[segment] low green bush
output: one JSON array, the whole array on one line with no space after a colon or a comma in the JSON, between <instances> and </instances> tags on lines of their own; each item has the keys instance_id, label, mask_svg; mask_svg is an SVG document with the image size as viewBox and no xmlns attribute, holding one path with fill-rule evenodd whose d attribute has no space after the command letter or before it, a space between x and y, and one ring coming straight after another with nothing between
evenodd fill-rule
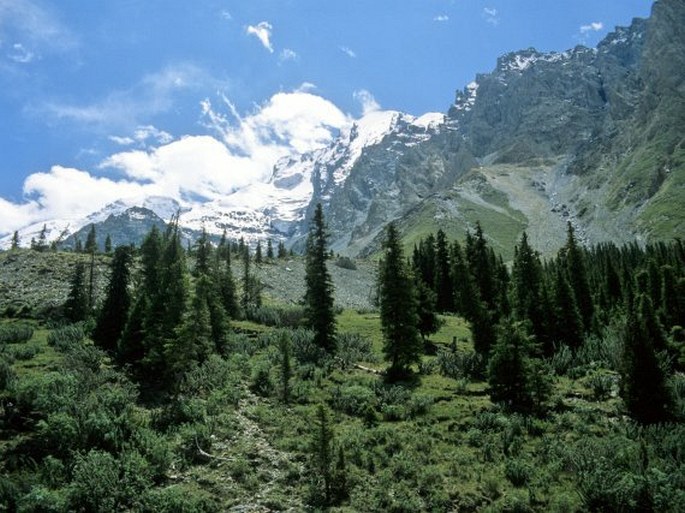
<instances>
[{"instance_id":1,"label":"low green bush","mask_svg":"<svg viewBox=\"0 0 685 513\"><path fill-rule=\"evenodd\" d=\"M14 344L27 342L33 337L34 331L33 327L31 325L23 323L13 323L11 324L7 324L0 326L0 344Z\"/></svg>"}]
</instances>

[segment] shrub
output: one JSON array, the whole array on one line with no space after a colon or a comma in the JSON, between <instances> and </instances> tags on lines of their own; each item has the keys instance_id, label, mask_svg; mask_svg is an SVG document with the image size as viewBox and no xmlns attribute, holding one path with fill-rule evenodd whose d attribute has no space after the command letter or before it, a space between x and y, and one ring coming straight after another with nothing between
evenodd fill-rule
<instances>
[{"instance_id":1,"label":"shrub","mask_svg":"<svg viewBox=\"0 0 685 513\"><path fill-rule=\"evenodd\" d=\"M373 362L377 361L377 355L373 352L372 343L368 338L356 333L342 333L337 336L337 344L336 355L343 369L348 368L355 363L360 361Z\"/></svg>"},{"instance_id":2,"label":"shrub","mask_svg":"<svg viewBox=\"0 0 685 513\"><path fill-rule=\"evenodd\" d=\"M5 360L5 358L0 357L0 391L10 388L16 379L16 375L9 362Z\"/></svg>"},{"instance_id":3,"label":"shrub","mask_svg":"<svg viewBox=\"0 0 685 513\"><path fill-rule=\"evenodd\" d=\"M349 257L345 256L341 256L336 259L335 264L336 266L344 269L353 270L357 270L356 263Z\"/></svg>"},{"instance_id":4,"label":"shrub","mask_svg":"<svg viewBox=\"0 0 685 513\"><path fill-rule=\"evenodd\" d=\"M598 402L609 398L615 382L614 376L598 373L594 373L588 380L588 384L593 392L593 396Z\"/></svg>"},{"instance_id":5,"label":"shrub","mask_svg":"<svg viewBox=\"0 0 685 513\"><path fill-rule=\"evenodd\" d=\"M331 406L336 410L353 416L364 417L370 414L368 412L375 410L376 400L376 395L370 388L359 385L354 385L343 387L337 387L332 390Z\"/></svg>"},{"instance_id":6,"label":"shrub","mask_svg":"<svg viewBox=\"0 0 685 513\"><path fill-rule=\"evenodd\" d=\"M220 511L220 508L216 501L209 493L183 485L174 485L160 489L151 489L143 496L142 501L143 505L141 509L141 513L214 513Z\"/></svg>"},{"instance_id":7,"label":"shrub","mask_svg":"<svg viewBox=\"0 0 685 513\"><path fill-rule=\"evenodd\" d=\"M66 352L81 344L85 338L83 326L79 324L74 324L53 330L47 337L47 343L58 351L62 352Z\"/></svg>"},{"instance_id":8,"label":"shrub","mask_svg":"<svg viewBox=\"0 0 685 513\"><path fill-rule=\"evenodd\" d=\"M302 326L305 318L305 312L302 306L269 306L249 307L246 313L246 318L257 323L272 327L287 328L296 328Z\"/></svg>"},{"instance_id":9,"label":"shrub","mask_svg":"<svg viewBox=\"0 0 685 513\"><path fill-rule=\"evenodd\" d=\"M532 468L530 464L520 459L508 459L505 463L505 477L516 487L521 487L527 484L530 480L532 472Z\"/></svg>"},{"instance_id":10,"label":"shrub","mask_svg":"<svg viewBox=\"0 0 685 513\"><path fill-rule=\"evenodd\" d=\"M10 344L26 342L32 338L34 331L32 326L22 323L16 323L0 326L0 344L6 343Z\"/></svg>"},{"instance_id":11,"label":"shrub","mask_svg":"<svg viewBox=\"0 0 685 513\"><path fill-rule=\"evenodd\" d=\"M36 344L21 344L23 345L10 346L7 351L10 352L12 357L17 360L24 361L34 358L37 354L41 352L40 346Z\"/></svg>"},{"instance_id":12,"label":"shrub","mask_svg":"<svg viewBox=\"0 0 685 513\"><path fill-rule=\"evenodd\" d=\"M436 361L437 368L441 375L457 380L466 379L479 379L483 377L485 370L485 361L482 355L474 351L464 352L454 351L450 349L443 349L438 352Z\"/></svg>"},{"instance_id":13,"label":"shrub","mask_svg":"<svg viewBox=\"0 0 685 513\"><path fill-rule=\"evenodd\" d=\"M268 361L262 359L257 362L253 368L250 383L250 390L263 397L268 397L273 393L274 387L270 372L271 367Z\"/></svg>"}]
</instances>

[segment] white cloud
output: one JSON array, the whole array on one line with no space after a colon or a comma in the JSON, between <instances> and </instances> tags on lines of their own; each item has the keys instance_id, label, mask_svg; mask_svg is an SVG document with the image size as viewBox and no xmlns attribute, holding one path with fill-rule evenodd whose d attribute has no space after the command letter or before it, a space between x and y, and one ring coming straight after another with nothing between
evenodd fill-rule
<instances>
[{"instance_id":1,"label":"white cloud","mask_svg":"<svg viewBox=\"0 0 685 513\"><path fill-rule=\"evenodd\" d=\"M8 58L18 63L23 64L29 63L34 60L35 54L27 49L20 43L15 43L12 48L12 51L8 54Z\"/></svg>"},{"instance_id":2,"label":"white cloud","mask_svg":"<svg viewBox=\"0 0 685 513\"><path fill-rule=\"evenodd\" d=\"M70 52L78 46L76 37L71 32L50 9L30 0L0 0L0 40L7 42L11 45L13 50L7 57L16 62L23 63L28 62L40 54L61 54Z\"/></svg>"},{"instance_id":3,"label":"white cloud","mask_svg":"<svg viewBox=\"0 0 685 513\"><path fill-rule=\"evenodd\" d=\"M280 53L279 56L279 60L280 62L291 61L295 61L299 59L299 55L293 50L288 48L284 48Z\"/></svg>"},{"instance_id":4,"label":"white cloud","mask_svg":"<svg viewBox=\"0 0 685 513\"><path fill-rule=\"evenodd\" d=\"M125 145L155 143L160 145L119 152L106 158L94 172L54 166L49 171L30 175L24 182L25 201L15 204L0 197L0 234L6 234L31 224L53 219L79 219L119 199L136 198L148 196L166 196L191 204L201 199L213 200L222 198L239 188L268 180L278 159L309 151L327 145L341 128L348 127L352 120L328 100L308 92L314 86L305 83L295 92L279 92L252 112L242 116L228 98L223 98L222 110L215 109L209 100L202 101L203 123L217 135L187 135L171 142L167 133L150 126L140 126L128 137L111 136L110 140Z\"/></svg>"},{"instance_id":5,"label":"white cloud","mask_svg":"<svg viewBox=\"0 0 685 513\"><path fill-rule=\"evenodd\" d=\"M221 18L225 20L230 21L233 19L232 14L227 10L225 9L220 12L220 14Z\"/></svg>"},{"instance_id":6,"label":"white cloud","mask_svg":"<svg viewBox=\"0 0 685 513\"><path fill-rule=\"evenodd\" d=\"M586 34L590 32L596 32L602 30L604 26L602 22L593 22L588 24L580 26L579 30L581 34Z\"/></svg>"},{"instance_id":7,"label":"white cloud","mask_svg":"<svg viewBox=\"0 0 685 513\"><path fill-rule=\"evenodd\" d=\"M49 101L29 107L27 110L39 116L47 116L64 121L71 121L83 124L102 126L112 130L130 130L140 125L143 119L168 111L174 106L174 97L183 91L194 90L199 91L207 88L222 89L227 85L217 80L204 70L192 64L180 63L168 66L156 72L146 75L129 89L113 91L95 103L89 104L80 104L66 103L56 100Z\"/></svg>"},{"instance_id":8,"label":"white cloud","mask_svg":"<svg viewBox=\"0 0 685 513\"><path fill-rule=\"evenodd\" d=\"M272 33L273 26L267 21L262 21L255 26L249 25L246 29L246 33L249 35L253 35L258 38L261 43L271 54L274 50L270 40Z\"/></svg>"},{"instance_id":9,"label":"white cloud","mask_svg":"<svg viewBox=\"0 0 685 513\"><path fill-rule=\"evenodd\" d=\"M444 14L433 17L435 18L432 19L437 22L445 22L449 20L449 16L448 16Z\"/></svg>"},{"instance_id":10,"label":"white cloud","mask_svg":"<svg viewBox=\"0 0 685 513\"><path fill-rule=\"evenodd\" d=\"M483 10L483 16L486 22L496 27L499 23L499 11L495 8L491 8L485 7Z\"/></svg>"},{"instance_id":11,"label":"white cloud","mask_svg":"<svg viewBox=\"0 0 685 513\"><path fill-rule=\"evenodd\" d=\"M159 129L151 125L144 125L142 126L138 126L134 131L132 136L109 136L110 140L122 146L129 146L137 143L140 146L145 147L148 143L155 144L169 144L174 138L167 132Z\"/></svg>"},{"instance_id":12,"label":"white cloud","mask_svg":"<svg viewBox=\"0 0 685 513\"><path fill-rule=\"evenodd\" d=\"M356 58L357 56L357 54L347 46L339 46L339 50L346 54L348 57L352 58Z\"/></svg>"},{"instance_id":13,"label":"white cloud","mask_svg":"<svg viewBox=\"0 0 685 513\"><path fill-rule=\"evenodd\" d=\"M359 90L353 92L353 98L358 102L359 102L362 108L362 114L365 115L371 112L375 111L380 110L380 106L373 95L367 90L363 89Z\"/></svg>"}]
</instances>

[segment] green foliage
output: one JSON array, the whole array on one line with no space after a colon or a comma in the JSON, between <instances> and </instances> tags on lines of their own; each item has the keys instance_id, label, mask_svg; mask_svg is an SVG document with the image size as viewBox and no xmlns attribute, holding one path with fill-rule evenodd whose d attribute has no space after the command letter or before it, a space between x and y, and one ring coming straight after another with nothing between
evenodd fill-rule
<instances>
[{"instance_id":1,"label":"green foliage","mask_svg":"<svg viewBox=\"0 0 685 513\"><path fill-rule=\"evenodd\" d=\"M12 323L0 326L0 344L15 344L27 342L33 337L34 331L33 327L31 325L23 323Z\"/></svg>"},{"instance_id":2,"label":"green foliage","mask_svg":"<svg viewBox=\"0 0 685 513\"><path fill-rule=\"evenodd\" d=\"M85 320L89 314L88 310L89 304L86 284L85 267L82 261L78 261L74 268L70 283L70 290L66 301L64 305L65 317L72 322L79 322Z\"/></svg>"},{"instance_id":3,"label":"green foliage","mask_svg":"<svg viewBox=\"0 0 685 513\"><path fill-rule=\"evenodd\" d=\"M493 348L488 367L488 381L491 387L490 395L493 401L501 403L509 410L523 412L540 411L549 395L550 389L550 380L547 371L540 360L534 357L534 345L519 323L506 323L501 326L497 342Z\"/></svg>"},{"instance_id":4,"label":"green foliage","mask_svg":"<svg viewBox=\"0 0 685 513\"><path fill-rule=\"evenodd\" d=\"M327 268L326 262L328 258L327 244L329 236L325 224L321 204L317 204L306 244L305 265L305 278L306 290L304 298L305 308L305 315L307 327L313 331L315 343L328 352L333 352L335 348L336 324L335 319L333 294L334 290L331 276Z\"/></svg>"},{"instance_id":5,"label":"green foliage","mask_svg":"<svg viewBox=\"0 0 685 513\"><path fill-rule=\"evenodd\" d=\"M340 256L334 262L336 266L344 269L351 270L357 270L357 266L353 259L349 257L345 256Z\"/></svg>"},{"instance_id":6,"label":"green foliage","mask_svg":"<svg viewBox=\"0 0 685 513\"><path fill-rule=\"evenodd\" d=\"M403 377L408 373L411 365L418 362L423 348L419 336L418 327L417 300L411 275L405 264L399 237L396 229L392 223L388 225L383 248L384 255L379 267L378 280L380 307L380 314L384 340L383 350L386 360L390 362L390 367L387 374L391 380Z\"/></svg>"},{"instance_id":7,"label":"green foliage","mask_svg":"<svg viewBox=\"0 0 685 513\"><path fill-rule=\"evenodd\" d=\"M53 347L60 352L66 352L76 348L82 344L85 338L85 332L82 324L72 324L54 330L50 332L47 338L48 345Z\"/></svg>"},{"instance_id":8,"label":"green foliage","mask_svg":"<svg viewBox=\"0 0 685 513\"><path fill-rule=\"evenodd\" d=\"M468 379L473 380L484 378L486 367L485 360L480 354L473 351L469 352L461 352L454 349L441 349L437 355L437 367L441 375L457 380Z\"/></svg>"}]
</instances>

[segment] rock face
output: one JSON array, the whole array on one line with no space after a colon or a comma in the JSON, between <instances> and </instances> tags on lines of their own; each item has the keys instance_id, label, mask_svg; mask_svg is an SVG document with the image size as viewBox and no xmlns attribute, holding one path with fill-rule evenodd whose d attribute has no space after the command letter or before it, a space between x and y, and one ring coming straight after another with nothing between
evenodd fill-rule
<instances>
[{"instance_id":1,"label":"rock face","mask_svg":"<svg viewBox=\"0 0 685 513\"><path fill-rule=\"evenodd\" d=\"M593 49L580 46L562 53L542 53L529 49L501 56L493 72L479 75L463 91L459 91L445 118L423 126L398 113L381 138L363 148L357 159L341 175L339 161L317 162L313 174L313 196L309 211L321 201L331 229L333 249L351 254L366 254L376 250L383 225L396 219L409 242L426 232L441 228L460 235L478 219L495 244L508 252L524 228L542 251L554 251L563 241L565 223L570 220L588 242L668 238L685 235L685 3L679 0L656 1L650 20L635 19L629 27L619 27ZM293 234L294 244L304 236L306 221Z\"/></svg>"}]
</instances>

